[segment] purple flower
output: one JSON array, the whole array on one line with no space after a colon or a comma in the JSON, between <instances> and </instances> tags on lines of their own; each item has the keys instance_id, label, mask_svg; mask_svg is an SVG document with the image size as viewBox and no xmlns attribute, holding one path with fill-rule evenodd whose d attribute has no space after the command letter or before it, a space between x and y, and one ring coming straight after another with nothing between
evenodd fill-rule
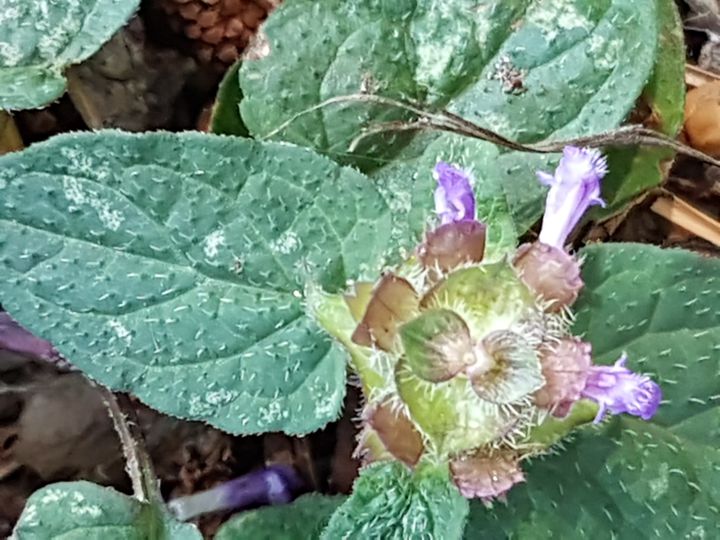
<instances>
[{"instance_id":1,"label":"purple flower","mask_svg":"<svg viewBox=\"0 0 720 540\"><path fill-rule=\"evenodd\" d=\"M211 489L175 499L169 502L168 506L177 518L184 521L206 513L228 510L234 510L245 509L265 505L283 504L292 501L302 488L302 482L298 474L292 467L281 465L272 465L263 469L258 470L221 484Z\"/></svg>"},{"instance_id":2,"label":"purple flower","mask_svg":"<svg viewBox=\"0 0 720 540\"><path fill-rule=\"evenodd\" d=\"M5 312L0 312L0 349L4 349L29 358L37 358L45 360L57 361L60 360L60 355L49 342L35 336L21 326Z\"/></svg>"},{"instance_id":3,"label":"purple flower","mask_svg":"<svg viewBox=\"0 0 720 540\"><path fill-rule=\"evenodd\" d=\"M439 162L434 169L435 176L438 182L434 195L436 211L443 225L455 222L475 220L475 200L471 184L467 173L444 162Z\"/></svg>"},{"instance_id":4,"label":"purple flower","mask_svg":"<svg viewBox=\"0 0 720 540\"><path fill-rule=\"evenodd\" d=\"M599 423L607 411L613 414L626 413L640 417L644 420L649 420L656 412L662 397L661 388L653 381L649 377L635 373L624 366L628 358L624 353L613 366L591 366L585 387L582 392L582 396L595 401L601 406L593 423Z\"/></svg>"},{"instance_id":5,"label":"purple flower","mask_svg":"<svg viewBox=\"0 0 720 540\"><path fill-rule=\"evenodd\" d=\"M562 249L570 233L591 205L606 205L600 197L600 182L607 172L606 158L596 149L582 148L567 146L563 152L563 156L555 172L554 176L544 172L537 172L538 179L542 184L550 187L546 201L546 207L539 239L542 243Z\"/></svg>"}]
</instances>

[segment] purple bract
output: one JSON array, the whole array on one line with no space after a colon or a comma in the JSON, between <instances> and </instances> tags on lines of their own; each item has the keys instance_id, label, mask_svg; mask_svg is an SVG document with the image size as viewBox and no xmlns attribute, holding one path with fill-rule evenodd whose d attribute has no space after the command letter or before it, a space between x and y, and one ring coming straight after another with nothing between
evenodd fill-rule
<instances>
[{"instance_id":1,"label":"purple bract","mask_svg":"<svg viewBox=\"0 0 720 540\"><path fill-rule=\"evenodd\" d=\"M600 423L607 411L613 414L626 413L648 420L655 414L659 406L662 396L661 388L648 377L633 372L625 366L627 357L624 353L613 366L591 366L585 387L582 392L582 396L596 401L601 406L593 423Z\"/></svg>"},{"instance_id":2,"label":"purple bract","mask_svg":"<svg viewBox=\"0 0 720 540\"><path fill-rule=\"evenodd\" d=\"M600 198L600 182L607 172L606 158L596 149L582 148L567 146L563 152L563 156L553 176L544 172L537 172L538 178L542 184L550 187L546 201L546 207L539 239L542 243L562 249L570 233L591 205L605 205L604 201Z\"/></svg>"},{"instance_id":3,"label":"purple bract","mask_svg":"<svg viewBox=\"0 0 720 540\"><path fill-rule=\"evenodd\" d=\"M473 190L467 173L445 162L439 162L436 166L434 171L438 184L434 194L436 212L440 218L442 224L464 221L473 221L476 217L475 200Z\"/></svg>"}]
</instances>

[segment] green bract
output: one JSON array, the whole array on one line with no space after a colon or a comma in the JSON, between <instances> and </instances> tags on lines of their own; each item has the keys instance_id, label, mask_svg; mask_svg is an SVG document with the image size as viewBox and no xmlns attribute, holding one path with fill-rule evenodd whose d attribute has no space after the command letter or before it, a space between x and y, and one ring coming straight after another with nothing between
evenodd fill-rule
<instances>
[{"instance_id":1,"label":"green bract","mask_svg":"<svg viewBox=\"0 0 720 540\"><path fill-rule=\"evenodd\" d=\"M0 109L13 110L42 107L58 98L64 93L66 83L63 71L69 66L85 60L97 51L132 15L138 7L140 0L0 0Z\"/></svg>"}]
</instances>

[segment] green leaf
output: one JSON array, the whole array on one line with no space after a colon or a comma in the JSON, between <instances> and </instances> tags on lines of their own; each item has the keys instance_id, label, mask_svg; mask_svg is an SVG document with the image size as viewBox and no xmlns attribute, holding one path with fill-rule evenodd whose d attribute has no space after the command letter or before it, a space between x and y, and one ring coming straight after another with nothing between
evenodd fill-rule
<instances>
[{"instance_id":1,"label":"green leaf","mask_svg":"<svg viewBox=\"0 0 720 540\"><path fill-rule=\"evenodd\" d=\"M474 0L453 0L440 4L431 0L406 0L393 3L381 0L326 1L321 4L305 0L286 4L276 11L264 27L271 45L271 55L259 61L245 63L240 70L240 82L245 96L240 108L251 133L261 137L295 115L329 98L370 89L384 96L421 100L427 106L447 106L454 112L509 136L529 141L605 130L620 124L647 82L655 62L658 30L655 0L627 2L620 0L497 0L479 4ZM282 131L283 139L312 146L328 154L342 153L365 125L398 114L375 104L340 104L303 116ZM395 151L376 147L371 157L389 157ZM522 81L522 88L513 92L510 80L514 71ZM333 29L322 33L309 31L320 26Z\"/></svg>"},{"instance_id":2,"label":"green leaf","mask_svg":"<svg viewBox=\"0 0 720 540\"><path fill-rule=\"evenodd\" d=\"M332 514L346 498L342 496L328 496L316 494L308 494L287 505L268 507L242 513L231 519L221 527L216 536L215 540L317 540L320 536L322 530Z\"/></svg>"},{"instance_id":3,"label":"green leaf","mask_svg":"<svg viewBox=\"0 0 720 540\"><path fill-rule=\"evenodd\" d=\"M63 72L66 67L81 62L92 55L122 27L138 8L140 0L0 0L0 109L15 110L41 107L57 99L64 93L66 83Z\"/></svg>"},{"instance_id":4,"label":"green leaf","mask_svg":"<svg viewBox=\"0 0 720 540\"><path fill-rule=\"evenodd\" d=\"M51 484L37 491L30 496L14 530L13 537L19 540L47 540L51 539L74 540L201 540L202 536L194 525L180 523L174 520L162 509L156 508L111 489L83 481Z\"/></svg>"},{"instance_id":5,"label":"green leaf","mask_svg":"<svg viewBox=\"0 0 720 540\"><path fill-rule=\"evenodd\" d=\"M386 462L371 465L365 468L355 483L352 494L347 500L333 515L321 538L325 540L334 540L340 538L381 538L385 540L412 540L430 538L441 538L445 540L461 539L468 508L467 500L462 497L456 487L449 481L447 468L439 469L432 466L422 467L413 472L398 462Z\"/></svg>"},{"instance_id":6,"label":"green leaf","mask_svg":"<svg viewBox=\"0 0 720 540\"><path fill-rule=\"evenodd\" d=\"M239 74L244 97L240 107L243 118L253 136L265 136L290 119L294 120L276 136L317 149L337 159L363 166L389 192L392 206L409 211L406 227L395 231L400 247L406 249L421 235L431 205L432 167L441 158L474 172L479 199L479 217L489 223L489 256L501 256L541 215L544 191L535 178L536 169L553 169L558 156L539 156L501 150L489 143L468 140L455 134L389 135L368 138L353 155L346 154L350 142L366 127L382 121L409 119L408 114L389 106L354 102L335 103L318 110L305 112L328 98L369 90L379 95L417 102L426 108L445 107L467 119L526 143L602 132L618 126L628 116L655 69L655 77L645 93L672 129L682 108L677 95L677 68L685 59L676 41L680 26L673 0L498 0L481 3L471 0L386 2L382 0L327 1L322 4L301 0L281 6L264 26L271 43L271 55L259 61L244 63ZM624 200L645 186L625 187L623 174L630 169L620 165L617 183L609 183L605 194L611 201ZM512 90L513 76L522 81L522 88ZM311 31L319 25L333 30L320 33Z\"/></svg>"},{"instance_id":7,"label":"green leaf","mask_svg":"<svg viewBox=\"0 0 720 540\"><path fill-rule=\"evenodd\" d=\"M599 539L712 538L720 536L720 412L718 408L720 357L720 293L716 284L720 270L720 261L680 250L667 250L640 244L606 244L585 248L583 274L587 287L579 301L575 333L582 333L592 342L595 360L610 364L625 350L632 368L649 374L662 386L664 398L658 413L650 423L626 416L617 417L600 428L587 428L564 450L544 460L537 460L527 469L527 484L512 489L506 505L498 505L491 511L475 506L466 534L467 539L495 538L536 539L565 538Z\"/></svg>"},{"instance_id":8,"label":"green leaf","mask_svg":"<svg viewBox=\"0 0 720 540\"><path fill-rule=\"evenodd\" d=\"M641 110L647 106L650 115L649 124L654 128L672 137L676 136L683 124L684 105L686 89L684 81L685 59L685 48L683 32L679 14L675 2L658 1L661 28L658 47L657 59L653 74L641 97ZM644 147L642 148L612 149L609 153L609 174L603 181L603 193L608 207L595 209L594 216L607 216L618 212L626 204L639 194L660 184L664 180L663 163L669 162L675 154L670 149Z\"/></svg>"},{"instance_id":9,"label":"green leaf","mask_svg":"<svg viewBox=\"0 0 720 540\"><path fill-rule=\"evenodd\" d=\"M720 363L720 291L716 284L720 271L720 260L705 258L689 251L664 249L644 244L605 244L588 247L581 252L585 258L582 274L587 286L576 307L577 318L573 333L586 336L593 345L593 359L608 364L615 361L623 352L627 353L634 368L651 373L662 386L665 400L653 422L668 426L715 408L720 382L716 376Z\"/></svg>"},{"instance_id":10,"label":"green leaf","mask_svg":"<svg viewBox=\"0 0 720 540\"><path fill-rule=\"evenodd\" d=\"M248 137L248 131L242 120L240 114L239 105L242 99L242 92L239 86L238 79L238 73L243 60L238 60L226 73L221 81L215 103L212 111L210 123L210 128L213 133L220 134L234 135Z\"/></svg>"},{"instance_id":11,"label":"green leaf","mask_svg":"<svg viewBox=\"0 0 720 540\"><path fill-rule=\"evenodd\" d=\"M306 288L321 286L330 293L344 289L347 280L379 275L391 222L389 208L367 178L308 150L288 145L193 133L132 135L109 131L92 134L65 135L0 159L0 292L4 308L34 333L48 339L81 370L112 389L131 392L157 410L183 418L202 420L234 434L279 431L296 434L315 430L337 417L344 396L346 355L306 312Z\"/></svg>"}]
</instances>

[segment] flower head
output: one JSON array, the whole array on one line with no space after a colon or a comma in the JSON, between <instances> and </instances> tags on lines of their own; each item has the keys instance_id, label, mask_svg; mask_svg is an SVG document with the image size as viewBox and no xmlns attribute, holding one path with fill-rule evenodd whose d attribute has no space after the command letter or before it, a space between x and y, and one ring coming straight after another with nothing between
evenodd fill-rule
<instances>
[{"instance_id":1,"label":"flower head","mask_svg":"<svg viewBox=\"0 0 720 540\"><path fill-rule=\"evenodd\" d=\"M662 393L660 387L648 377L633 372L625 366L627 357L624 353L613 366L594 366L590 368L589 375L582 396L596 401L601 407L593 423L599 423L607 411L613 414L626 413L640 417L644 420L649 420L656 412L662 397Z\"/></svg>"},{"instance_id":2,"label":"flower head","mask_svg":"<svg viewBox=\"0 0 720 540\"><path fill-rule=\"evenodd\" d=\"M463 171L444 162L440 162L436 166L434 171L438 184L434 194L436 211L441 220L442 224L464 221L475 221L475 200L468 174Z\"/></svg>"},{"instance_id":3,"label":"flower head","mask_svg":"<svg viewBox=\"0 0 720 540\"><path fill-rule=\"evenodd\" d=\"M550 187L546 201L546 208L539 239L542 243L562 249L570 233L591 205L605 205L604 201L600 198L600 182L607 172L606 158L596 149L582 148L567 146L563 152L563 156L553 176L544 172L537 173L540 182Z\"/></svg>"}]
</instances>

